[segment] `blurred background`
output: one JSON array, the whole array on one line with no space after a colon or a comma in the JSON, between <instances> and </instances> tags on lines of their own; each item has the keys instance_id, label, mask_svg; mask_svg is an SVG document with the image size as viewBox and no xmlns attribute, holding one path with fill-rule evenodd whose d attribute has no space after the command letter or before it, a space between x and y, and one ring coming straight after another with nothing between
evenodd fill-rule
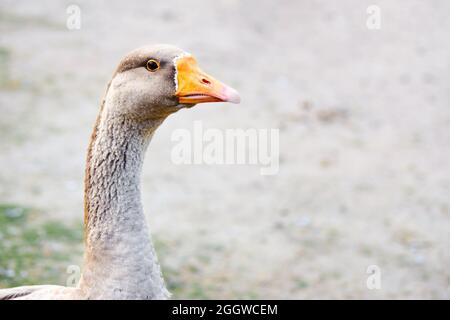
<instances>
[{"instance_id":1,"label":"blurred background","mask_svg":"<svg viewBox=\"0 0 450 320\"><path fill-rule=\"evenodd\" d=\"M392 298L450 298L450 72L450 2L442 0L346 1L248 1L228 0L206 1L0 1L0 287L47 282L64 285L68 276L65 268L82 262L83 173L87 144L104 90L120 58L127 52L144 44L172 43L194 54L204 70L241 91L241 105L203 105L176 113L161 126L150 145L143 173L143 202L165 277L175 298L287 298L291 299ZM261 176L258 166L230 165L176 165L171 162L172 132L182 127L191 131L195 120L202 120L204 128L280 128L280 172L273 176ZM381 271L381 290L369 290L366 285L369 265L377 265ZM66 26L70 4L80 7L81 29L69 30ZM367 25L369 4L380 7L380 29L370 29Z\"/></svg>"}]
</instances>

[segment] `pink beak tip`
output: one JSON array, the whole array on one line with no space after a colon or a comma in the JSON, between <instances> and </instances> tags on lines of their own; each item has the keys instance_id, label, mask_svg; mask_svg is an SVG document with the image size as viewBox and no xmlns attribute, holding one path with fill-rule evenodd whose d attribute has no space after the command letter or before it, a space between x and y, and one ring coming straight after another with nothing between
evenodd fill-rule
<instances>
[{"instance_id":1,"label":"pink beak tip","mask_svg":"<svg viewBox=\"0 0 450 320\"><path fill-rule=\"evenodd\" d=\"M225 101L237 104L239 104L241 100L239 93L234 89L228 86L226 86L224 92Z\"/></svg>"}]
</instances>

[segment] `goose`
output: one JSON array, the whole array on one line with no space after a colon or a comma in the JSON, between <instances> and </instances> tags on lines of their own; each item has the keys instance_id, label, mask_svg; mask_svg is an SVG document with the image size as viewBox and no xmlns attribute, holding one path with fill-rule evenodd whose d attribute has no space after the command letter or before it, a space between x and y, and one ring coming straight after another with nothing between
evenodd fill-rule
<instances>
[{"instance_id":1,"label":"goose","mask_svg":"<svg viewBox=\"0 0 450 320\"><path fill-rule=\"evenodd\" d=\"M0 290L0 299L168 299L170 295L166 287L152 242L141 202L140 187L140 179L145 152L155 131L168 116L184 108L190 108L199 103L214 102L240 103L239 92L220 82L200 69L194 56L176 47L169 45L150 45L133 50L121 60L106 89L88 146L84 184L84 248L83 271L76 287L67 287L55 285L25 286Z\"/></svg>"}]
</instances>

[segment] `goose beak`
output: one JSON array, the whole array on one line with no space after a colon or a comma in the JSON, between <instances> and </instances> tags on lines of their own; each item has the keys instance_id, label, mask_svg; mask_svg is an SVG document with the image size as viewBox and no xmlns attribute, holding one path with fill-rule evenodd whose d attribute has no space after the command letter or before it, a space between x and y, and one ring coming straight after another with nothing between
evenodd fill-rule
<instances>
[{"instance_id":1,"label":"goose beak","mask_svg":"<svg viewBox=\"0 0 450 320\"><path fill-rule=\"evenodd\" d=\"M220 82L204 72L199 68L195 59L190 55L185 55L175 60L176 73L175 77L176 85L176 92L175 94L178 98L180 104L193 104L209 102L223 102L240 103L240 97L238 92L234 89Z\"/></svg>"}]
</instances>

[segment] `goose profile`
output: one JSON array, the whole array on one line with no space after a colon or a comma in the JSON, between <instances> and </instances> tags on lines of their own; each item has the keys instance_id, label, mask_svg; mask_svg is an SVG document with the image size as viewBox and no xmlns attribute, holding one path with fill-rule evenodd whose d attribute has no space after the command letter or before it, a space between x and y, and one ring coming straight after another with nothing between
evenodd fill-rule
<instances>
[{"instance_id":1,"label":"goose profile","mask_svg":"<svg viewBox=\"0 0 450 320\"><path fill-rule=\"evenodd\" d=\"M141 47L127 54L120 62L106 90L88 147L85 173L84 208L84 242L85 250L82 275L76 288L52 285L26 286L0 290L0 299L165 299L169 297L151 239L141 203L140 186L140 178L145 151L155 131L169 115L183 108L189 108L199 103L212 102L223 102L240 103L240 98L238 92L215 79L201 70L193 56L178 48L168 45L158 45Z\"/></svg>"}]
</instances>

